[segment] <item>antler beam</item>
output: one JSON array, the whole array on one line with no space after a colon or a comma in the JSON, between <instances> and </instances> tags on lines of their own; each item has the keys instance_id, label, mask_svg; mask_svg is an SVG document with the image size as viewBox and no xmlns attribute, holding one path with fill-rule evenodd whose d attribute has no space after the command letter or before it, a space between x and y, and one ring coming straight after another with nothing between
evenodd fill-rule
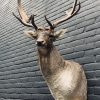
<instances>
[{"instance_id":1,"label":"antler beam","mask_svg":"<svg viewBox=\"0 0 100 100\"><path fill-rule=\"evenodd\" d=\"M29 18L27 15L25 11L24 10L24 9L21 4L21 0L19 0L17 1L18 5L18 10L20 17L21 18L17 17L13 12L13 14L24 26L33 27L33 25L36 30L38 29L38 28L35 23L34 20L34 16L32 14ZM30 20L33 20L31 21L32 23L33 24L29 24Z\"/></svg>"},{"instance_id":2,"label":"antler beam","mask_svg":"<svg viewBox=\"0 0 100 100\"><path fill-rule=\"evenodd\" d=\"M49 25L53 27L54 28L59 24L69 19L75 15L76 13L77 15L77 13L80 9L80 1L77 5L77 0L75 0L74 3L72 10L70 12L66 11L66 15L59 19L55 20L52 22L49 21ZM75 10L76 8L76 6L78 6L77 10ZM46 20L47 20L47 19L46 18Z\"/></svg>"},{"instance_id":3,"label":"antler beam","mask_svg":"<svg viewBox=\"0 0 100 100\"><path fill-rule=\"evenodd\" d=\"M75 0L73 7L71 11L67 13L67 12L66 10L66 15L64 17L57 20L53 21L53 26L55 27L59 24L67 20L76 14L80 9L80 1L77 5L77 0ZM75 9L78 4L78 8L75 12Z\"/></svg>"}]
</instances>

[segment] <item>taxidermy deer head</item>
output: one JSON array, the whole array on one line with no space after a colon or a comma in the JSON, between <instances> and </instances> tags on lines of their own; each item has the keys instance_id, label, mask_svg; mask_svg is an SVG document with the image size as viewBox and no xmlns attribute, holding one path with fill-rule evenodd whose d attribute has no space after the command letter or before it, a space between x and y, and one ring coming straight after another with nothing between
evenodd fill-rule
<instances>
[{"instance_id":1,"label":"taxidermy deer head","mask_svg":"<svg viewBox=\"0 0 100 100\"><path fill-rule=\"evenodd\" d=\"M31 27L35 29L35 31L29 31L25 32L25 34L34 39L36 39L37 43L39 58L39 62L41 69L41 71L44 77L51 92L51 93L55 99L56 100L87 100L87 82L84 71L81 66L77 63L72 61L62 59L64 58L60 56L59 52L58 52L53 44L53 43L56 39L60 37L64 34L66 30L64 29L62 29L56 32L54 30L57 26L59 24L69 19L75 15L79 11L80 7L80 3L81 2L77 3L77 0L75 0L73 7L69 12L67 10L65 16L62 17L58 19L52 21L52 22L48 20L46 16L45 17L46 22L48 23L49 27L40 27L35 24L34 18L34 14L29 17L26 14L21 4L21 0L18 0L18 10L20 17L21 18L17 17L13 12L13 14L24 26Z\"/></svg>"},{"instance_id":2,"label":"taxidermy deer head","mask_svg":"<svg viewBox=\"0 0 100 100\"><path fill-rule=\"evenodd\" d=\"M54 30L57 26L59 24L71 18L72 17L79 11L80 7L80 1L77 5L77 0L75 0L73 7L69 12L67 10L65 16L63 16L63 17L52 21L52 22L48 20L46 16L45 17L46 22L48 23L49 27L40 27L35 24L34 17L35 15L34 14L29 17L27 15L25 11L24 10L24 9L21 4L21 0L18 0L18 10L20 17L21 18L17 17L13 12L13 14L24 26L31 27L35 29L35 31L29 31L25 32L25 34L34 39L36 39L37 43L37 46L40 47L45 47L43 48L50 47L52 45L53 41L54 41L58 38L62 36L63 36L63 35L66 31L66 29L57 30L59 31L55 32ZM77 6L77 10L76 8Z\"/></svg>"}]
</instances>

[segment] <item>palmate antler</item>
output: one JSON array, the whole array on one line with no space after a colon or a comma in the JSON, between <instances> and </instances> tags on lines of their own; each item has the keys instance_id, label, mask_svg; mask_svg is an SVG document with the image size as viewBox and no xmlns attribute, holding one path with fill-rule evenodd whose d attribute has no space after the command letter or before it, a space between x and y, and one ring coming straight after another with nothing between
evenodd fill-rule
<instances>
[{"instance_id":1,"label":"palmate antler","mask_svg":"<svg viewBox=\"0 0 100 100\"><path fill-rule=\"evenodd\" d=\"M58 20L53 20L53 22L50 22L45 16L45 18L47 22L53 30L58 24L59 24L69 19L75 15L76 13L77 15L77 13L80 9L80 1L77 5L77 0L75 0L74 3L72 10L68 12L69 11L66 11L66 15L61 18L57 19ZM77 10L75 10L76 8L76 6L78 6Z\"/></svg>"},{"instance_id":2,"label":"palmate antler","mask_svg":"<svg viewBox=\"0 0 100 100\"><path fill-rule=\"evenodd\" d=\"M34 20L34 15L32 15L29 17L28 17L21 4L21 0L19 0L17 1L18 5L18 10L20 17L21 18L17 17L13 12L13 14L24 26L33 27L33 25L36 30L38 29L38 28L35 23ZM31 21L31 24L28 23Z\"/></svg>"},{"instance_id":3,"label":"palmate antler","mask_svg":"<svg viewBox=\"0 0 100 100\"><path fill-rule=\"evenodd\" d=\"M51 28L45 27L45 29L54 30L55 27L59 24L69 19L76 14L77 14L77 13L80 9L80 1L77 5L77 0L75 0L72 10L68 12L66 10L66 15L61 18L54 20L51 22L48 20L46 16L45 15L45 20L46 20L50 27ZM28 17L25 11L24 10L24 9L21 4L21 0L16 1L18 2L18 10L20 17L21 18L17 17L13 12L13 15L24 25L30 27L34 27L36 31L37 30L39 29L36 25L34 21L34 15L30 15L32 16ZM77 10L76 11L76 6L78 6ZM31 24L28 23L31 21Z\"/></svg>"}]
</instances>

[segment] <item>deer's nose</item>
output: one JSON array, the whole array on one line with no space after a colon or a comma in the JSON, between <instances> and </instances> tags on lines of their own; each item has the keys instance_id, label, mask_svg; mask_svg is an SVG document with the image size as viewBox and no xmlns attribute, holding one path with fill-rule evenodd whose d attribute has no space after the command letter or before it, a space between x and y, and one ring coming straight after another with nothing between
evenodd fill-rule
<instances>
[{"instance_id":1,"label":"deer's nose","mask_svg":"<svg viewBox=\"0 0 100 100\"><path fill-rule=\"evenodd\" d=\"M42 46L44 42L45 41L37 41L36 45L38 46Z\"/></svg>"}]
</instances>

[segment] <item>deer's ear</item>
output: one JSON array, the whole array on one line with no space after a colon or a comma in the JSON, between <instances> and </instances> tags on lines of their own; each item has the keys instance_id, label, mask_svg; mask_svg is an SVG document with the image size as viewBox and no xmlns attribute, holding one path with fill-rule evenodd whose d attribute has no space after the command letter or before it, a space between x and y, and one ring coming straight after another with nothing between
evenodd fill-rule
<instances>
[{"instance_id":1,"label":"deer's ear","mask_svg":"<svg viewBox=\"0 0 100 100\"><path fill-rule=\"evenodd\" d=\"M36 39L37 37L37 33L33 31L24 31L24 34L33 39L33 38Z\"/></svg>"},{"instance_id":2,"label":"deer's ear","mask_svg":"<svg viewBox=\"0 0 100 100\"><path fill-rule=\"evenodd\" d=\"M67 30L68 29L62 29L54 33L55 38L57 38L62 37Z\"/></svg>"}]
</instances>

